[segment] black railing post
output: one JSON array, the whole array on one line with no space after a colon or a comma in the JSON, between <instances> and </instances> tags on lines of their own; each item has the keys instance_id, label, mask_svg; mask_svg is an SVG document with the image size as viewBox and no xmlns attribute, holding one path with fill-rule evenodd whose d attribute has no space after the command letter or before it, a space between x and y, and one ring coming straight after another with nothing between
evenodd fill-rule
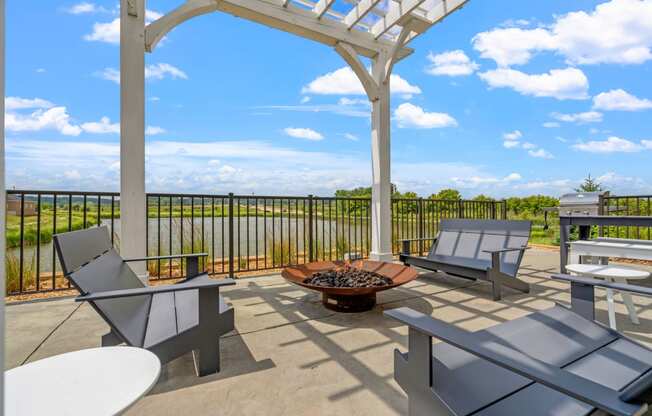
<instances>
[{"instance_id":1,"label":"black railing post","mask_svg":"<svg viewBox=\"0 0 652 416\"><path fill-rule=\"evenodd\" d=\"M229 199L228 203L229 209L228 227L229 243L229 277L234 279L234 244L233 239L234 235L233 231L234 225L234 215L233 211L234 207L233 200L234 193L229 193L228 195Z\"/></svg>"},{"instance_id":2,"label":"black railing post","mask_svg":"<svg viewBox=\"0 0 652 416\"><path fill-rule=\"evenodd\" d=\"M503 220L507 220L507 201L503 199L502 202L502 218Z\"/></svg>"},{"instance_id":3,"label":"black railing post","mask_svg":"<svg viewBox=\"0 0 652 416\"><path fill-rule=\"evenodd\" d=\"M464 207L463 202L462 200L458 200L458 218L464 218Z\"/></svg>"},{"instance_id":4,"label":"black railing post","mask_svg":"<svg viewBox=\"0 0 652 416\"><path fill-rule=\"evenodd\" d=\"M314 249L313 238L314 240L313 231L313 195L308 195L308 244L309 262L314 262Z\"/></svg>"},{"instance_id":5,"label":"black railing post","mask_svg":"<svg viewBox=\"0 0 652 416\"><path fill-rule=\"evenodd\" d=\"M419 255L423 254L423 245L424 231L423 198L418 198L418 206L417 210L418 216L418 228L419 248Z\"/></svg>"}]
</instances>

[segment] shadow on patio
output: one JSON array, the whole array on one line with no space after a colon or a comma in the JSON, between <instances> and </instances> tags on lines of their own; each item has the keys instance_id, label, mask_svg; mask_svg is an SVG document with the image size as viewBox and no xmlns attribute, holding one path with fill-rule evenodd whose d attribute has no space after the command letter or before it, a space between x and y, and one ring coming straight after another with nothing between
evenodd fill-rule
<instances>
[{"instance_id":1,"label":"shadow on patio","mask_svg":"<svg viewBox=\"0 0 652 416\"><path fill-rule=\"evenodd\" d=\"M408 285L379 294L377 306L372 311L358 314L336 313L323 308L319 295L286 283L279 275L239 280L237 286L224 291L225 297L235 306L237 331L222 338L222 373L200 379L194 376L191 357L185 356L169 364L165 369L158 384L150 394L130 410L129 414L260 414L272 415L295 414L338 414L345 412L364 415L405 414L407 405L404 394L393 379L393 348L406 349L407 329L382 315L382 310L406 306L470 330L478 330L549 307L553 302L569 303L568 285L546 278L557 269L558 253L532 249L525 257L520 275L533 286L530 295L511 292L500 302L492 302L489 285L428 273ZM8 308L9 365L15 366L25 359L24 351L35 351L28 359L33 360L65 351L96 346L106 327L88 306L77 307L70 299L51 302L19 305ZM641 323L635 326L629 322L624 306L618 301L617 309L619 330L645 343L652 344L652 311L650 299L635 297ZM597 291L598 320L606 322L606 299L603 291ZM27 338L22 336L35 327L44 327Z\"/></svg>"}]
</instances>

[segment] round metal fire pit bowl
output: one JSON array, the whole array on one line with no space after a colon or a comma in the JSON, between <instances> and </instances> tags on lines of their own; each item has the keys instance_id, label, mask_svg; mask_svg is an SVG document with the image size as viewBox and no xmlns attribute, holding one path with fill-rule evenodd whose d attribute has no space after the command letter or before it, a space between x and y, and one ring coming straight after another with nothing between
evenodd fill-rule
<instances>
[{"instance_id":1,"label":"round metal fire pit bowl","mask_svg":"<svg viewBox=\"0 0 652 416\"><path fill-rule=\"evenodd\" d=\"M293 283L322 293L322 302L326 308L340 312L362 312L372 309L376 303L376 293L382 291L397 287L415 279L418 275L415 269L399 264L367 260L359 260L351 263L351 267L377 273L392 280L392 285L377 287L343 288L318 286L304 283L304 281L315 273L334 269L342 266L346 263L342 261L334 261L316 262L285 268L282 272L282 276L287 280Z\"/></svg>"}]
</instances>

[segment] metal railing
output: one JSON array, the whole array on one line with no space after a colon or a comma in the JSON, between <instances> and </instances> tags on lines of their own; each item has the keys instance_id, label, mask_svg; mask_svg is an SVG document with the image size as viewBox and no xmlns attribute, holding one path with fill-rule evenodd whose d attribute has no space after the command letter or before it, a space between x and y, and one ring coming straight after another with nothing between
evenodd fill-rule
<instances>
[{"instance_id":1,"label":"metal railing","mask_svg":"<svg viewBox=\"0 0 652 416\"><path fill-rule=\"evenodd\" d=\"M371 201L367 198L303 197L149 193L147 197L147 255L160 255L196 252L208 252L201 267L214 275L236 275L274 269L314 261L368 257L371 249ZM70 285L63 276L52 243L52 236L57 233L101 225L109 226L114 244L119 250L120 220L120 198L118 193L11 190L7 192L7 294L20 294L70 289ZM437 234L439 221L443 218L506 218L505 201L450 201L418 199L393 199L392 204L392 223L393 253L399 254L399 239L433 237ZM182 278L184 268L180 260L148 262L147 268L151 279ZM428 250L427 246L421 243L413 247L414 253Z\"/></svg>"},{"instance_id":2,"label":"metal railing","mask_svg":"<svg viewBox=\"0 0 652 416\"><path fill-rule=\"evenodd\" d=\"M652 195L624 196L609 196L603 197L604 204L602 211L605 215L614 216L640 216L647 217L652 216ZM649 240L652 239L652 227L619 225L615 226L606 226L600 227L600 234L605 237L618 238L625 238Z\"/></svg>"}]
</instances>

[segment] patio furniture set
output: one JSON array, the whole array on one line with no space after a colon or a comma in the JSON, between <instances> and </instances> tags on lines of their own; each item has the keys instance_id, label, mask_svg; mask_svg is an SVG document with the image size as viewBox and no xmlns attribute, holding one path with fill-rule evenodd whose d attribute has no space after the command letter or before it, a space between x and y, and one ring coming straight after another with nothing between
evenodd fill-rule
<instances>
[{"instance_id":1,"label":"patio furniture set","mask_svg":"<svg viewBox=\"0 0 652 416\"><path fill-rule=\"evenodd\" d=\"M407 308L392 309L383 313L409 326L408 352L394 351L395 379L407 394L410 415L442 414L453 415L586 415L593 414L640 415L646 412L652 385L652 351L618 332L594 320L594 287L651 296L652 289L631 285L622 279L647 276L630 274L612 277L623 270L602 264L568 269L584 276L601 277L605 280L560 274L551 278L571 283L571 307L558 306L473 333ZM199 271L198 260L202 253L163 257L167 259L183 257L187 260L187 279L173 285L149 287L142 283L127 263L161 258L123 259L113 248L106 227L55 235L55 244L65 275L81 293L76 301L88 301L112 329L102 337L102 347L124 343L151 351L163 364L192 351L198 377L219 371L219 337L234 329L234 313L219 294L219 288L235 284L232 279L214 280ZM528 242L531 224L527 221L467 220L442 220L439 234L426 257L410 256L408 239L403 242L402 264L358 262L370 271L383 270L395 278L393 287L415 278L416 274L410 266L445 272L452 275L492 283L493 299L500 300L504 286L528 293L529 285L516 277ZM303 279L311 272L334 266L309 264L288 269L283 273L286 279L304 286ZM375 291L344 290L333 294L340 296L375 297ZM325 305L333 292L325 291ZM608 274L590 267L602 267ZM444 341L433 345L432 338Z\"/></svg>"}]
</instances>

